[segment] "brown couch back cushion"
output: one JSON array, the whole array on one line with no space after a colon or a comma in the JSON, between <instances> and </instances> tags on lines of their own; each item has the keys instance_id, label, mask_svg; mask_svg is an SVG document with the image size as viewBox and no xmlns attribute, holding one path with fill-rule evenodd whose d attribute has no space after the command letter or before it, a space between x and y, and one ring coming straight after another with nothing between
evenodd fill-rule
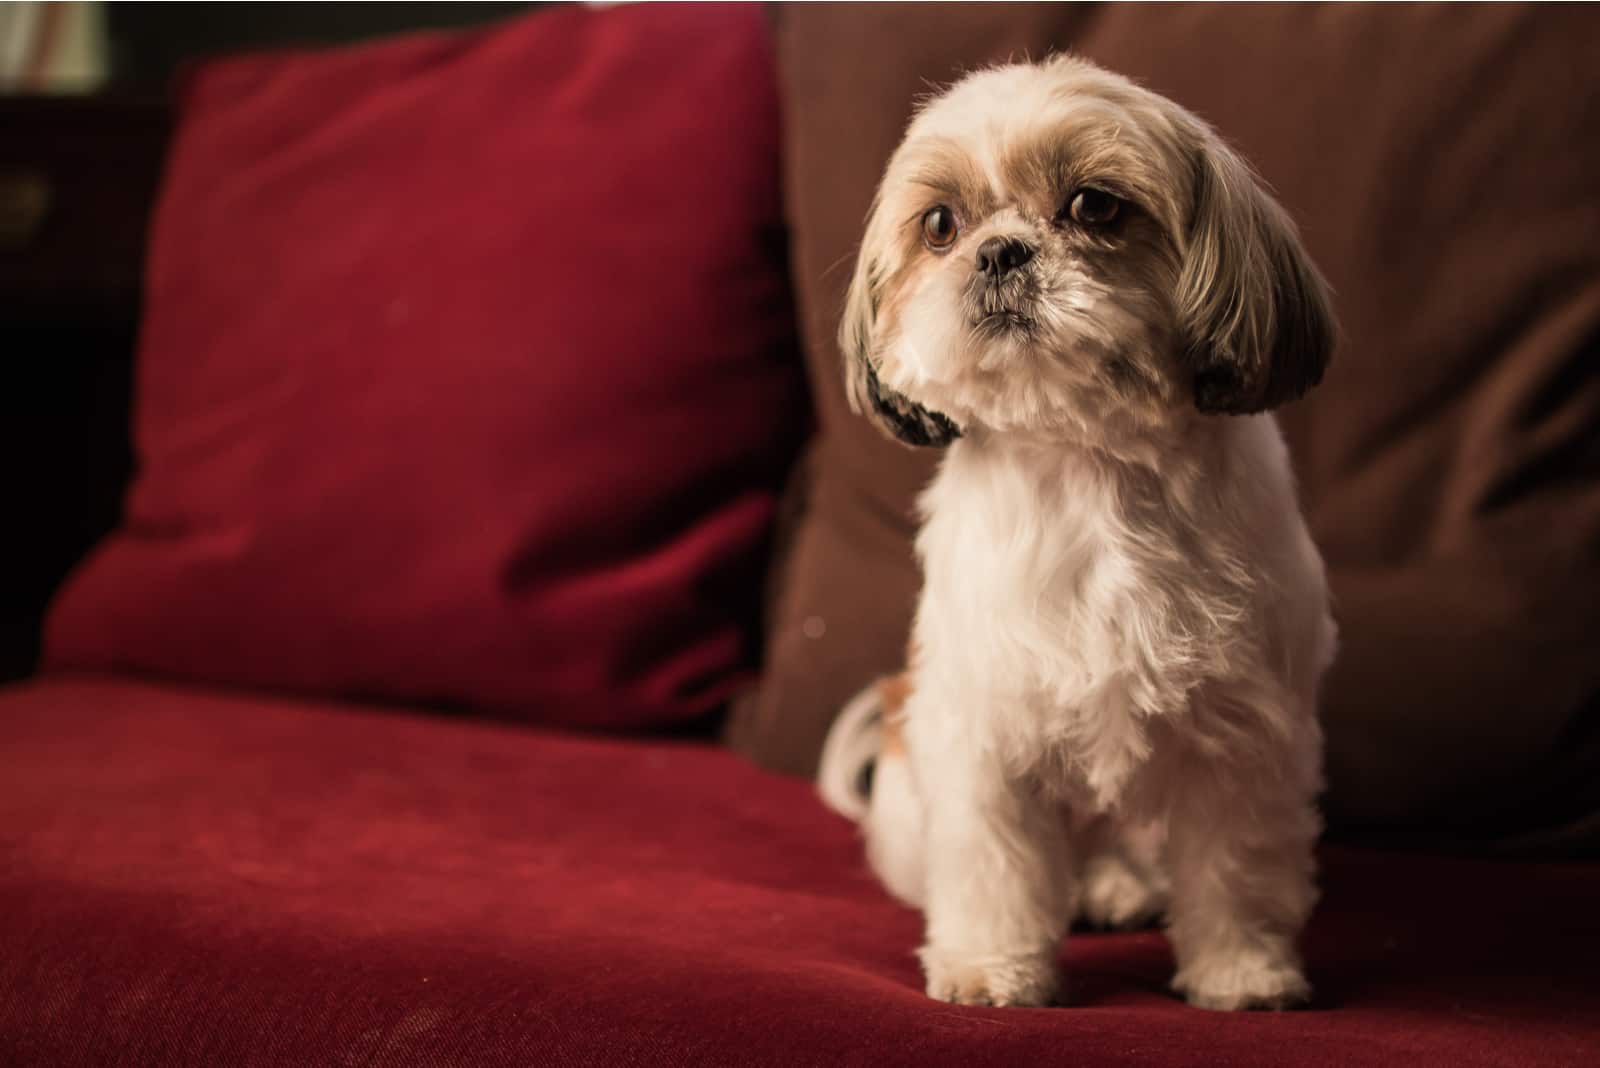
<instances>
[{"instance_id":1,"label":"brown couch back cushion","mask_svg":"<svg viewBox=\"0 0 1600 1068\"><path fill-rule=\"evenodd\" d=\"M976 65L1068 48L1137 79L1207 117L1256 164L1302 227L1308 246L1334 287L1345 340L1322 388L1283 412L1313 529L1329 562L1344 646L1325 693L1331 816L1337 826L1571 839L1594 804L1599 752L1582 719L1600 693L1600 375L1600 82L1593 63L1600 22L1592 11L1551 8L996 5L787 6L778 16L781 73L786 100L786 181L804 338L822 428L806 467L803 507L775 588L764 685L737 709L732 740L766 765L808 774L833 713L859 685L899 665L919 580L910 550L912 498L938 459L888 443L845 407L833 336L862 221L877 180L920 94Z\"/></svg>"}]
</instances>

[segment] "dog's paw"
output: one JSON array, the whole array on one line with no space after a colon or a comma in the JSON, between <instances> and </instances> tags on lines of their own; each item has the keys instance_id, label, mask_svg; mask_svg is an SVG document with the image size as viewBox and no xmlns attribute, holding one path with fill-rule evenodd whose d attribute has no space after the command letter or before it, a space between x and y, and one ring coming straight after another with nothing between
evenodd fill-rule
<instances>
[{"instance_id":1,"label":"dog's paw","mask_svg":"<svg viewBox=\"0 0 1600 1068\"><path fill-rule=\"evenodd\" d=\"M920 952L927 981L928 997L955 1004L981 1006L1043 1006L1052 1003L1059 989L1059 976L1053 953L1025 955L971 955L950 953L927 947Z\"/></svg>"},{"instance_id":2,"label":"dog's paw","mask_svg":"<svg viewBox=\"0 0 1600 1068\"><path fill-rule=\"evenodd\" d=\"M1166 908L1167 896L1165 887L1158 885L1155 879L1143 877L1120 857L1110 854L1095 857L1086 865L1081 892L1080 915L1087 924L1101 929L1132 930L1144 928L1158 920Z\"/></svg>"},{"instance_id":3,"label":"dog's paw","mask_svg":"<svg viewBox=\"0 0 1600 1068\"><path fill-rule=\"evenodd\" d=\"M1311 988L1298 966L1291 960L1265 952L1254 951L1196 961L1181 971L1173 982L1173 988L1184 996L1190 1004L1200 1008L1223 1011L1248 1010L1280 1010L1304 1007L1311 999Z\"/></svg>"}]
</instances>

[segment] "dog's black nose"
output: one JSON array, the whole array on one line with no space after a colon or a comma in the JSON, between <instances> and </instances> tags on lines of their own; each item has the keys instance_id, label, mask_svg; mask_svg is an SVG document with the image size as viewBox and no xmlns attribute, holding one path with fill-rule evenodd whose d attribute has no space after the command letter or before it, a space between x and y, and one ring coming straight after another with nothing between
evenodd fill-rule
<instances>
[{"instance_id":1,"label":"dog's black nose","mask_svg":"<svg viewBox=\"0 0 1600 1068\"><path fill-rule=\"evenodd\" d=\"M993 279L998 280L1013 270L1027 263L1035 254L1035 248L1018 238L995 236L983 241L976 252L976 268Z\"/></svg>"}]
</instances>

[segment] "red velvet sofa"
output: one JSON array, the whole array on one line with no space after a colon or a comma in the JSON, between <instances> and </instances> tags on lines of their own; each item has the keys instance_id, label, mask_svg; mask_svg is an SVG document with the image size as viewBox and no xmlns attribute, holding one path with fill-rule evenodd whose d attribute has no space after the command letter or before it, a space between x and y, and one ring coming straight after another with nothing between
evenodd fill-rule
<instances>
[{"instance_id":1,"label":"red velvet sofa","mask_svg":"<svg viewBox=\"0 0 1600 1068\"><path fill-rule=\"evenodd\" d=\"M1317 1005L1295 1014L1223 1015L1190 1008L1166 992L1172 959L1161 934L1074 934L1064 952L1071 983L1066 1007L1041 1010L959 1009L925 999L915 958L920 919L887 898L864 867L853 829L818 805L805 782L760 771L718 746L695 742L600 740L323 702L284 700L119 679L46 678L7 688L1 697L4 853L0 853L0 1062L19 1065L1003 1065L1018 1064L1591 1065L1600 1051L1600 1001L1592 966L1600 947L1600 871L1587 865L1496 862L1334 849L1325 852L1324 899L1305 941Z\"/></svg>"},{"instance_id":2,"label":"red velvet sofa","mask_svg":"<svg viewBox=\"0 0 1600 1068\"><path fill-rule=\"evenodd\" d=\"M1188 1007L1165 989L1173 964L1161 934L1076 932L1063 947L1067 1003L1045 1010L957 1008L925 999L915 957L920 921L876 886L851 827L821 806L806 779L763 770L714 735L723 708L751 690L771 526L795 523L779 496L810 425L786 292L776 87L760 18L721 10L628 9L542 13L481 36L426 36L342 51L246 57L206 68L189 82L154 224L135 400L138 466L118 527L73 573L52 604L39 671L0 688L0 1064L9 1065L1303 1065L1589 1065L1600 1063L1600 867L1579 861L1491 859L1330 843L1322 853L1324 898L1304 941L1315 1005L1287 1014L1216 1014ZM581 302L592 249L642 248L635 261L609 253L603 268L664 300L637 314ZM680 206L710 197L726 227L682 226ZM476 121L507 95L560 106ZM439 204L468 174L479 213ZM589 195L609 206L603 223L573 212ZM619 69L660 89L646 102ZM717 185L672 185L691 170Z\"/></svg>"}]
</instances>

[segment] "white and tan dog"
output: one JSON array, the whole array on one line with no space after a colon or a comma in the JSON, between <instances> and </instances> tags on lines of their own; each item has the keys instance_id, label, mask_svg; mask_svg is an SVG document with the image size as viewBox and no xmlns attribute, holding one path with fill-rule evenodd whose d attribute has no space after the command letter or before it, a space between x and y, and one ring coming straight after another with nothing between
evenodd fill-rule
<instances>
[{"instance_id":1,"label":"white and tan dog","mask_svg":"<svg viewBox=\"0 0 1600 1068\"><path fill-rule=\"evenodd\" d=\"M923 962L930 996L964 1004L1041 1005L1056 996L1058 946L1074 916L1121 926L1165 915L1179 967L1173 985L1196 1005L1220 1009L1290 1007L1310 996L1295 944L1316 898L1313 858L1321 768L1317 689L1336 647L1323 565L1300 514L1287 451L1269 410L1319 382L1334 340L1327 293L1287 216L1208 125L1170 101L1078 59L1060 58L975 72L921 108L888 166L866 229L840 332L853 404L906 443L949 447L920 504L924 521L916 544L925 575L906 677L872 686L844 712L830 736L820 780L825 799L863 824L871 862L892 893L926 911Z\"/></svg>"}]
</instances>

